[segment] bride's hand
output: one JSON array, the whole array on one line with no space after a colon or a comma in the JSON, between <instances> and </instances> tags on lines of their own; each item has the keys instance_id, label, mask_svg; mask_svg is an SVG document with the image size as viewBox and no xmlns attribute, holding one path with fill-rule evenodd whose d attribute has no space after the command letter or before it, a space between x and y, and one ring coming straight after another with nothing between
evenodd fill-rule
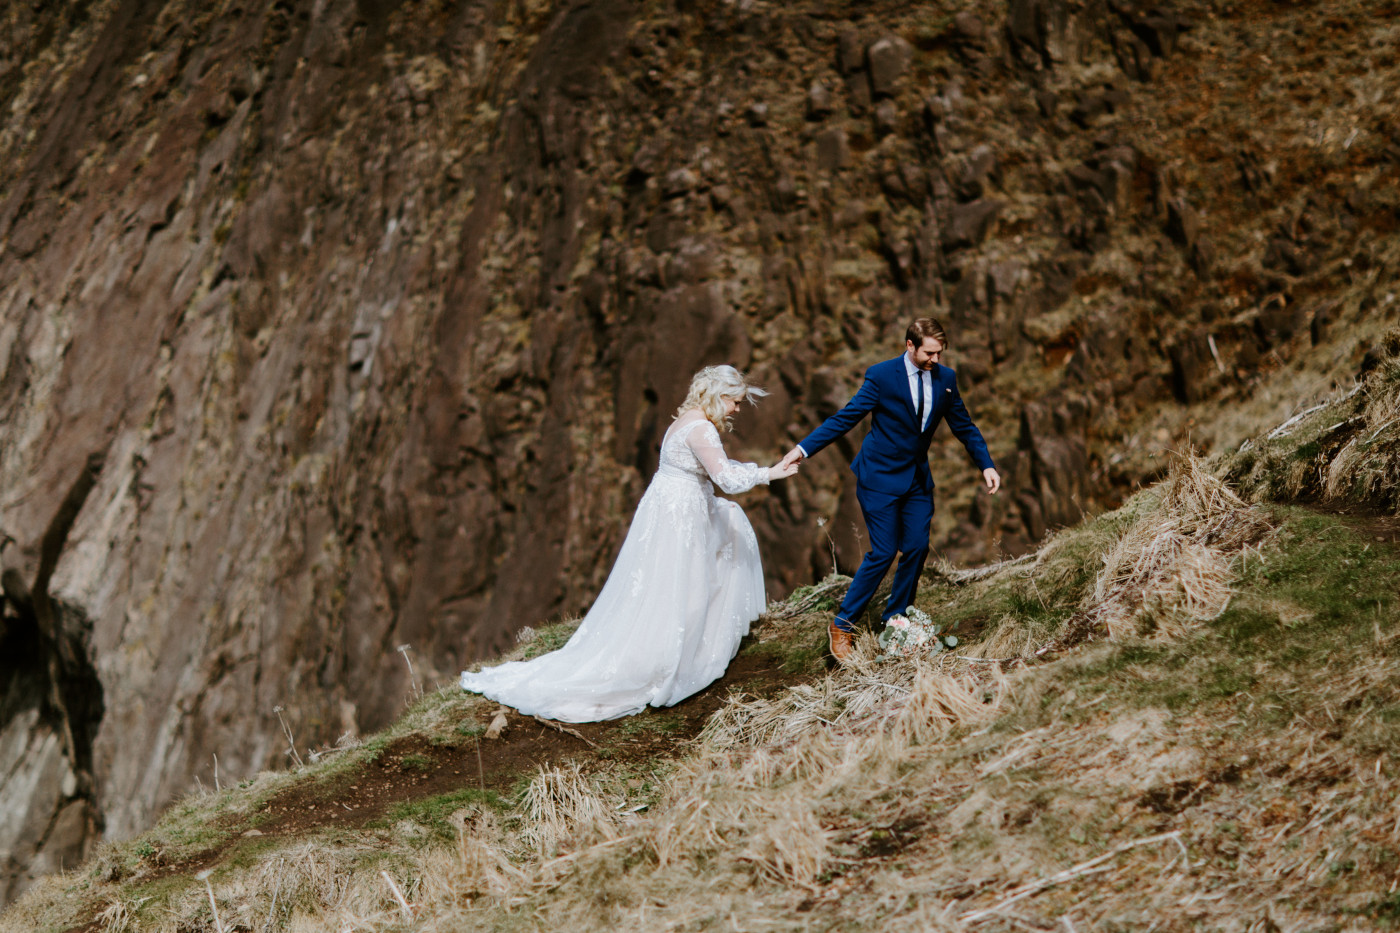
<instances>
[{"instance_id":1,"label":"bride's hand","mask_svg":"<svg viewBox=\"0 0 1400 933\"><path fill-rule=\"evenodd\" d=\"M780 462L768 468L768 473L770 481L790 477L794 475L798 472L799 466L799 462Z\"/></svg>"}]
</instances>

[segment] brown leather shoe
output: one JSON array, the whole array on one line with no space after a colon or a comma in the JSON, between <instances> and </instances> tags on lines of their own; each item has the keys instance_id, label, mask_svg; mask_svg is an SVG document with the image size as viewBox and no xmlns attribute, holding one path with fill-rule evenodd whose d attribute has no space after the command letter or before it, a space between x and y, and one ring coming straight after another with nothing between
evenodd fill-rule
<instances>
[{"instance_id":1,"label":"brown leather shoe","mask_svg":"<svg viewBox=\"0 0 1400 933\"><path fill-rule=\"evenodd\" d=\"M850 656L853 650L853 634L839 628L834 622L829 625L829 640L831 655L840 663L844 663Z\"/></svg>"}]
</instances>

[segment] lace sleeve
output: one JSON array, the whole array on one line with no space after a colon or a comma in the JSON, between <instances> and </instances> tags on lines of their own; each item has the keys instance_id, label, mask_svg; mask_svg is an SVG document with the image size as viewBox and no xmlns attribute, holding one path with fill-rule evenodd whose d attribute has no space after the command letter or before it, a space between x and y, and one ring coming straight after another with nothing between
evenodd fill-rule
<instances>
[{"instance_id":1,"label":"lace sleeve","mask_svg":"<svg viewBox=\"0 0 1400 933\"><path fill-rule=\"evenodd\" d=\"M685 440L714 483L725 493L734 494L741 493L761 484L769 484L768 469L754 463L742 463L728 459L717 430L713 424L705 423L697 430L692 430Z\"/></svg>"}]
</instances>

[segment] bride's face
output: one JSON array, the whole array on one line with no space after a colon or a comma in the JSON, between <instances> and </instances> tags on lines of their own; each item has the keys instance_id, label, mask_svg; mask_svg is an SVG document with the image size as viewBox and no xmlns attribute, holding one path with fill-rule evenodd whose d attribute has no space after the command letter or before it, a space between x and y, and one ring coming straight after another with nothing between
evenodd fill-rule
<instances>
[{"instance_id":1,"label":"bride's face","mask_svg":"<svg viewBox=\"0 0 1400 933\"><path fill-rule=\"evenodd\" d=\"M724 410L724 414L726 418L735 414L740 406L740 401L734 398L726 397L722 399Z\"/></svg>"}]
</instances>

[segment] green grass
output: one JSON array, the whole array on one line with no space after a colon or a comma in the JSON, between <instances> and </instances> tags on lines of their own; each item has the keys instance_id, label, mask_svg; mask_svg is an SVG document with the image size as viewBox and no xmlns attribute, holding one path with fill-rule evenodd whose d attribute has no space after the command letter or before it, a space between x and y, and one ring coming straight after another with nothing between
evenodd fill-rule
<instances>
[{"instance_id":1,"label":"green grass","mask_svg":"<svg viewBox=\"0 0 1400 933\"><path fill-rule=\"evenodd\" d=\"M1400 892L1388 894L1371 902L1364 912L1366 915L1385 922L1392 928L1400 924Z\"/></svg>"},{"instance_id":2,"label":"green grass","mask_svg":"<svg viewBox=\"0 0 1400 933\"><path fill-rule=\"evenodd\" d=\"M432 797L396 803L387 813L385 819L375 825L389 825L405 821L415 823L430 830L431 836L443 841L456 839L457 831L448 818L464 808L485 806L500 812L506 812L512 810L512 804L495 791L468 787Z\"/></svg>"},{"instance_id":3,"label":"green grass","mask_svg":"<svg viewBox=\"0 0 1400 933\"><path fill-rule=\"evenodd\" d=\"M449 734L439 734L430 736L429 741L433 746L455 748L463 745L472 740L478 739L486 732L486 725L475 722L461 722L454 725Z\"/></svg>"},{"instance_id":4,"label":"green grass","mask_svg":"<svg viewBox=\"0 0 1400 933\"><path fill-rule=\"evenodd\" d=\"M1275 507L1272 512L1281 529L1258 557L1251 557L1238 582L1238 595L1222 616L1183 639L1167 644L1144 643L1113 646L1078 671L1088 690L1112 690L1116 700L1177 711L1234 698L1254 709L1249 721L1290 721L1295 713L1316 705L1292 692L1301 684L1395 649L1377 645L1376 629L1389 630L1400 623L1396 594L1400 592L1400 549L1367 540L1340 516L1315 513L1299 507ZM1400 739L1400 695L1372 696L1375 722L1356 736L1367 744Z\"/></svg>"},{"instance_id":5,"label":"green grass","mask_svg":"<svg viewBox=\"0 0 1400 933\"><path fill-rule=\"evenodd\" d=\"M674 733L682 727L682 720L679 714L670 714L647 711L631 717L624 721L619 728L622 733L631 736L647 733L666 735Z\"/></svg>"},{"instance_id":6,"label":"green grass","mask_svg":"<svg viewBox=\"0 0 1400 933\"><path fill-rule=\"evenodd\" d=\"M814 600L806 612L819 614L833 611L840 605L840 594L834 593L824 595ZM797 603L807 598L821 583L817 583L798 587L789 594L787 601L791 603Z\"/></svg>"},{"instance_id":7,"label":"green grass","mask_svg":"<svg viewBox=\"0 0 1400 933\"><path fill-rule=\"evenodd\" d=\"M537 630L536 637L526 644L521 659L528 659L557 650L567 642L577 628L578 622L572 621L543 626Z\"/></svg>"},{"instance_id":8,"label":"green grass","mask_svg":"<svg viewBox=\"0 0 1400 933\"><path fill-rule=\"evenodd\" d=\"M818 676L825 671L827 654L827 632L825 619L812 619L811 624L794 627L795 635L762 642L754 641L741 649L740 654L761 659L775 665L784 673L796 677L809 677Z\"/></svg>"},{"instance_id":9,"label":"green grass","mask_svg":"<svg viewBox=\"0 0 1400 933\"><path fill-rule=\"evenodd\" d=\"M1311 462L1321 454L1323 450L1321 443L1316 440L1311 440L1300 445L1290 454L1293 459Z\"/></svg>"},{"instance_id":10,"label":"green grass","mask_svg":"<svg viewBox=\"0 0 1400 933\"><path fill-rule=\"evenodd\" d=\"M117 860L123 874L132 874L142 868L187 858L217 847L229 839L232 834L223 824L222 817L229 811L228 800L216 798L212 800L188 799L152 829L116 850Z\"/></svg>"},{"instance_id":11,"label":"green grass","mask_svg":"<svg viewBox=\"0 0 1400 933\"><path fill-rule=\"evenodd\" d=\"M219 870L223 871L233 869L250 869L258 864L262 856L271 851L278 849L283 845L282 841L267 837L252 837L238 840L227 852L221 860Z\"/></svg>"},{"instance_id":12,"label":"green grass","mask_svg":"<svg viewBox=\"0 0 1400 933\"><path fill-rule=\"evenodd\" d=\"M1034 573L1012 570L969 584L950 583L931 572L934 581L921 586L915 604L968 646L1004 621L1012 620L1024 636L1042 642L1057 633L1082 606L1093 588L1103 555L1123 531L1157 502L1154 490L1137 495L1117 511L1089 518L1073 527L1060 530L1046 543Z\"/></svg>"}]
</instances>

